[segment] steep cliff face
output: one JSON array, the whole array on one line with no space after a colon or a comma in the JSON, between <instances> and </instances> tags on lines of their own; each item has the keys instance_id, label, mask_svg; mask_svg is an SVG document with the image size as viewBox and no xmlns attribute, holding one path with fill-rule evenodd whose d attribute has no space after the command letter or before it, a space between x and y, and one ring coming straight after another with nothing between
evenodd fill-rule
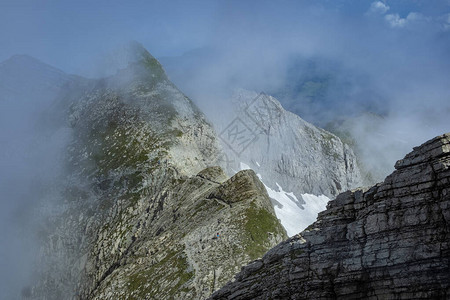
<instances>
[{"instance_id":1,"label":"steep cliff face","mask_svg":"<svg viewBox=\"0 0 450 300\"><path fill-rule=\"evenodd\" d=\"M205 298L228 281L241 266L258 257L285 238L286 234L276 218L266 191L253 171L243 171L229 179L219 167L210 167L220 153L214 131L201 112L167 78L159 62L138 44L133 44L125 57L126 67L113 76L93 82L85 92L65 95L58 108L66 111L72 134L72 140L67 150L66 178L62 180L59 198L52 203L57 212L51 215L41 232L44 238L37 284L32 289L33 297L48 299L143 299Z\"/></svg>"},{"instance_id":2,"label":"steep cliff face","mask_svg":"<svg viewBox=\"0 0 450 300\"><path fill-rule=\"evenodd\" d=\"M287 240L271 250L260 259L243 268L233 281L212 295L211 299L310 299L325 298L358 299L363 298L374 299L449 298L450 291L450 134L445 134L431 140L416 148L395 165L396 170L382 182L368 189L359 189L343 193L328 204L327 210L319 214L318 220L301 233Z\"/></svg>"},{"instance_id":3,"label":"steep cliff face","mask_svg":"<svg viewBox=\"0 0 450 300\"><path fill-rule=\"evenodd\" d=\"M138 205L123 212L124 217L110 219L99 232L90 256L95 265L88 270L89 283L82 298L97 299L200 299L208 297L213 291L222 286L244 265L252 259L259 257L269 248L282 240L285 235L283 229L275 217L269 200L262 185L252 171L242 171L230 179L223 181L226 177L220 168L213 167L204 170L196 176L188 178L178 178L177 183L165 183L161 189L149 198L139 201Z\"/></svg>"},{"instance_id":4,"label":"steep cliff face","mask_svg":"<svg viewBox=\"0 0 450 300\"><path fill-rule=\"evenodd\" d=\"M305 121L298 116L284 109L276 99L270 96L240 89L235 95L234 99L235 115L225 120L217 118L213 119L220 132L219 136L226 154L226 165L230 173L248 167L256 172L267 187L270 195L274 201L275 211L290 235L296 234L314 221L318 212L324 210L327 201L312 196L325 196L330 198L346 190L358 187L362 185L360 172L355 155L350 147L342 142L338 137Z\"/></svg>"},{"instance_id":5,"label":"steep cliff face","mask_svg":"<svg viewBox=\"0 0 450 300\"><path fill-rule=\"evenodd\" d=\"M231 161L229 166L234 169L239 168L239 163L243 162L261 174L266 185L276 189L275 181L279 183L284 189L290 191L299 196L303 193L323 194L329 197L334 196L350 188L358 187L361 183L361 179L355 155L349 146L345 144L336 136L305 121L298 116L284 109L276 99L268 95L242 90L234 95L237 121L228 120L227 127L222 131L220 136L225 150ZM245 139L234 139L233 130L237 127L242 131L247 128ZM231 165L233 161L237 165Z\"/></svg>"}]
</instances>

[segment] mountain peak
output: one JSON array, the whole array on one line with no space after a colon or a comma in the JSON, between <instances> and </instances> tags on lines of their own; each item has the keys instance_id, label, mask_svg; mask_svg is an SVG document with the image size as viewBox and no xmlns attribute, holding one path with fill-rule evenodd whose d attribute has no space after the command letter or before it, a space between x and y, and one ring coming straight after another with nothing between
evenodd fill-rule
<instances>
[{"instance_id":1,"label":"mountain peak","mask_svg":"<svg viewBox=\"0 0 450 300\"><path fill-rule=\"evenodd\" d=\"M154 58L144 46L140 43L136 41L130 41L125 47L129 50L131 54L135 55L137 59L143 59L150 58Z\"/></svg>"},{"instance_id":2,"label":"mountain peak","mask_svg":"<svg viewBox=\"0 0 450 300\"><path fill-rule=\"evenodd\" d=\"M113 66L115 70L122 70L130 68L140 67L144 67L145 73L149 72L158 77L166 79L167 78L162 66L150 53L143 45L136 41L130 41L116 49L110 56L108 60L109 67Z\"/></svg>"},{"instance_id":3,"label":"mountain peak","mask_svg":"<svg viewBox=\"0 0 450 300\"><path fill-rule=\"evenodd\" d=\"M15 63L19 62L34 63L38 63L42 64L42 62L35 58L26 54L16 54L12 56L4 62L11 62Z\"/></svg>"},{"instance_id":4,"label":"mountain peak","mask_svg":"<svg viewBox=\"0 0 450 300\"><path fill-rule=\"evenodd\" d=\"M80 80L80 77L69 75L59 69L49 65L35 58L28 55L13 55L8 59L0 63L0 100L32 102L37 103L42 103L41 101L53 99L68 83Z\"/></svg>"},{"instance_id":5,"label":"mountain peak","mask_svg":"<svg viewBox=\"0 0 450 300\"><path fill-rule=\"evenodd\" d=\"M113 56L114 56L118 64L123 65L125 68L128 64L139 62L146 59L155 59L145 48L142 44L136 41L131 41L122 45L113 52Z\"/></svg>"}]
</instances>

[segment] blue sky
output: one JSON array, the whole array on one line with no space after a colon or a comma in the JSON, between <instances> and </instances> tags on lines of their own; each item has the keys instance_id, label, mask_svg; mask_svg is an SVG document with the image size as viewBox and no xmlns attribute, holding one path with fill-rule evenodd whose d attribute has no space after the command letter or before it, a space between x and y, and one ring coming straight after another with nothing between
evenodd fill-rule
<instances>
[{"instance_id":1,"label":"blue sky","mask_svg":"<svg viewBox=\"0 0 450 300\"><path fill-rule=\"evenodd\" d=\"M3 0L0 5L0 62L15 54L29 54L69 72L82 73L86 71L81 66L119 44L132 39L141 42L157 57L179 55L189 50L214 45L222 38L242 34L251 39L254 32L256 40L262 33L273 34L279 31L282 38L287 30L297 30L296 26L302 25L304 30L306 24L297 22L296 16L304 16L305 10L317 15L317 19L310 22L311 27L333 26L336 24L321 24L320 17L334 18L339 21L343 34L350 34L354 28L356 34L365 34L355 27L373 26L374 19L381 21L375 25L389 27L393 30L404 29L420 22L427 23L428 28L421 30L438 32L440 27L443 34L449 34L443 28L450 25L449 15L450 11L449 1L407 1L403 0L380 2L388 9L370 13L372 1L203 1L75 1Z\"/></svg>"},{"instance_id":2,"label":"blue sky","mask_svg":"<svg viewBox=\"0 0 450 300\"><path fill-rule=\"evenodd\" d=\"M217 9L217 2L211 1L101 1L2 1L0 12L0 36L3 44L0 51L0 61L16 53L29 54L68 71L77 70L76 65L103 51L107 51L118 44L132 39L140 41L156 55L176 55L190 49L205 45L209 36L209 24L213 23Z\"/></svg>"}]
</instances>

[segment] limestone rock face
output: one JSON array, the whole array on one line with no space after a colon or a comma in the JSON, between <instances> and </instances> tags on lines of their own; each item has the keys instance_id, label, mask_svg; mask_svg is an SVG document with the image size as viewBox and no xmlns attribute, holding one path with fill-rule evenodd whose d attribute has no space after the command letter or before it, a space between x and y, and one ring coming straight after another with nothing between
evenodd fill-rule
<instances>
[{"instance_id":1,"label":"limestone rock face","mask_svg":"<svg viewBox=\"0 0 450 300\"><path fill-rule=\"evenodd\" d=\"M338 299L406 299L419 298L448 299L450 295L450 134L446 133L431 140L416 148L396 164L396 170L382 182L368 189L360 189L344 192L328 204L327 210L319 214L318 220L301 233L283 242L265 254L263 258L255 261L242 269L233 281L212 295L211 299Z\"/></svg>"},{"instance_id":2,"label":"limestone rock face","mask_svg":"<svg viewBox=\"0 0 450 300\"><path fill-rule=\"evenodd\" d=\"M298 116L284 109L277 99L265 94L242 90L238 90L233 99L232 112L228 115L219 110L212 119L218 131L224 154L219 161L224 163L228 174L233 175L236 171L249 168L254 170L267 189L273 203L276 215L286 229L289 236L295 235L316 220L317 213L325 209L328 198L332 198L341 192L362 186L361 174L356 157L351 148L336 136L305 121Z\"/></svg>"},{"instance_id":3,"label":"limestone rock face","mask_svg":"<svg viewBox=\"0 0 450 300\"><path fill-rule=\"evenodd\" d=\"M305 204L300 195L305 193L330 197L335 196L343 191L361 186L362 182L359 168L354 154L351 148L334 135L305 121L298 116L284 109L277 99L262 93L240 90L235 95L233 100L235 108L235 119L222 120L218 118L213 119L220 132L219 136L226 154L227 167L230 172L241 169L240 163L244 163L261 175L263 183L274 190L278 190L277 183L286 191L293 192L300 202L295 204L301 206ZM238 132L243 134L235 136Z\"/></svg>"}]
</instances>

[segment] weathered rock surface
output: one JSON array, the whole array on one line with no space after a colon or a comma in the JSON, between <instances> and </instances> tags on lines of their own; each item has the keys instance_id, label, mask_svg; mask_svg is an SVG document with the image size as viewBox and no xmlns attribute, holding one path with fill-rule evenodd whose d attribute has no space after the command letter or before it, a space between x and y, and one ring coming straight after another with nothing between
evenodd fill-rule
<instances>
[{"instance_id":1,"label":"weathered rock surface","mask_svg":"<svg viewBox=\"0 0 450 300\"><path fill-rule=\"evenodd\" d=\"M66 108L72 133L72 141L67 150L67 177L62 180L59 197L52 206L58 209L41 229L44 242L36 282L31 291L33 298L42 299L194 299L205 298L229 281L242 265L261 256L269 249L287 237L285 231L275 216L270 200L264 187L253 171L242 171L229 179L220 168L211 165L220 152L214 130L194 104L169 81L158 61L139 45L134 44L126 59L130 64L111 77L95 81L85 93L66 96L60 107Z\"/></svg>"},{"instance_id":2,"label":"weathered rock surface","mask_svg":"<svg viewBox=\"0 0 450 300\"><path fill-rule=\"evenodd\" d=\"M328 204L327 210L319 214L319 219L304 231L273 248L262 258L244 267L234 280L212 295L211 299L362 299L415 299L419 298L446 299L450 298L450 134L446 133L431 140L416 148L403 159L397 162L395 171L382 182L368 189L359 189L343 193Z\"/></svg>"},{"instance_id":3,"label":"weathered rock surface","mask_svg":"<svg viewBox=\"0 0 450 300\"><path fill-rule=\"evenodd\" d=\"M263 93L259 94L251 91L239 90L235 95L232 102L233 111L231 115L223 114L221 110L217 111L223 115L212 118L218 131L224 155L220 161L225 163L227 174L233 174L238 170L250 168L254 170L265 185L272 200L276 214L287 231L288 235L292 236L303 230L316 219L317 213L325 209L328 198L332 198L344 191L362 186L362 182L359 168L356 157L351 148L336 136L305 121L298 116L284 109L276 99Z\"/></svg>"},{"instance_id":4,"label":"weathered rock surface","mask_svg":"<svg viewBox=\"0 0 450 300\"><path fill-rule=\"evenodd\" d=\"M222 286L244 265L256 257L261 257L266 250L280 242L285 237L284 230L274 216L273 209L262 184L254 185L257 178L253 171L243 171L222 183L205 178L204 173L217 174L220 168L212 167L191 178L178 178L175 183L167 182L159 192L139 201L137 205L122 212L123 217L118 218L112 215L99 232L89 255L89 261L94 265L87 269L86 281L91 283L83 288L84 294L81 298L94 299L198 299L205 298L218 288ZM212 196L225 187L246 196L231 202L229 197L219 198Z\"/></svg>"},{"instance_id":5,"label":"weathered rock surface","mask_svg":"<svg viewBox=\"0 0 450 300\"><path fill-rule=\"evenodd\" d=\"M351 148L336 136L303 120L297 115L285 110L275 98L262 93L240 90L235 95L233 99L235 110L235 119L227 119L213 118L214 124L219 130L221 140L226 157L228 171L240 170L240 162L244 163L250 167L262 176L262 181L273 190L278 190L277 183L286 191L291 192L299 199L299 206L305 205L301 195L305 193L333 197L343 191L361 186L362 180L356 158Z\"/></svg>"}]
</instances>

